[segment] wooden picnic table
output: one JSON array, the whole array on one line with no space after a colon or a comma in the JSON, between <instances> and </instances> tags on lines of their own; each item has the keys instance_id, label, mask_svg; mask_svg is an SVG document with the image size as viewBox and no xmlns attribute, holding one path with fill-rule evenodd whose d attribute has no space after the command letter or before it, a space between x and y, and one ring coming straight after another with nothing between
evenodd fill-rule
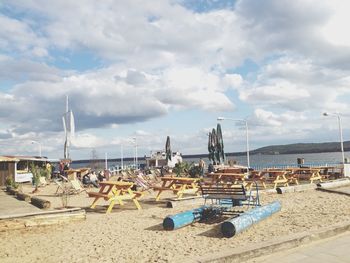
<instances>
[{"instance_id":1,"label":"wooden picnic table","mask_svg":"<svg viewBox=\"0 0 350 263\"><path fill-rule=\"evenodd\" d=\"M110 181L104 181L99 183L100 187L99 192L88 192L89 197L93 197L95 198L91 206L92 209L95 208L97 201L102 198L110 203L106 212L106 213L110 213L116 201L122 206L124 204L123 200L133 200L133 201L138 210L142 209L138 201L138 200L143 194L140 192L134 191L131 189L134 184L132 182Z\"/></svg>"},{"instance_id":2,"label":"wooden picnic table","mask_svg":"<svg viewBox=\"0 0 350 263\"><path fill-rule=\"evenodd\" d=\"M301 179L305 179L310 180L310 183L314 183L312 182L319 180L321 183L322 181L322 177L320 173L320 170L321 172L322 168L301 168L297 167L299 168L287 168L286 170L290 172L290 177L293 178L297 178L298 182Z\"/></svg>"},{"instance_id":3,"label":"wooden picnic table","mask_svg":"<svg viewBox=\"0 0 350 263\"><path fill-rule=\"evenodd\" d=\"M251 177L249 181L254 181L261 182L261 183L266 190L267 187L265 183L270 182L274 184L274 188L275 190L280 183L284 186L289 186L289 181L287 177L289 171L285 170L277 169L266 169L268 170L255 171L251 171Z\"/></svg>"},{"instance_id":4,"label":"wooden picnic table","mask_svg":"<svg viewBox=\"0 0 350 263\"><path fill-rule=\"evenodd\" d=\"M186 193L198 194L199 189L198 182L202 179L198 178L176 177L161 177L162 185L160 186L155 186L152 188L158 192L156 196L156 201L160 201L160 196L163 191L171 191L175 194L176 194L178 198L180 198Z\"/></svg>"},{"instance_id":5,"label":"wooden picnic table","mask_svg":"<svg viewBox=\"0 0 350 263\"><path fill-rule=\"evenodd\" d=\"M223 172L225 173L219 172L215 172L217 173L210 173L206 176L211 177L212 183L219 183L223 182L225 183L230 182L237 183L238 181L243 182L247 176L247 174L243 173L231 173Z\"/></svg>"}]
</instances>

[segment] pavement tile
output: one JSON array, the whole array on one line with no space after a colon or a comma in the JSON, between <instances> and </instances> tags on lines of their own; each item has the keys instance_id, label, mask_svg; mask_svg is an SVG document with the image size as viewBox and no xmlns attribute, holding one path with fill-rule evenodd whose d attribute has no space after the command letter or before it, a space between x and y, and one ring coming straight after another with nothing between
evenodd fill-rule
<instances>
[{"instance_id":1,"label":"pavement tile","mask_svg":"<svg viewBox=\"0 0 350 263\"><path fill-rule=\"evenodd\" d=\"M248 263L276 263L274 262L283 263L350 263L350 231L340 235L327 239L317 241L310 244L288 250L282 251L272 254L268 256L261 257L247 262Z\"/></svg>"}]
</instances>

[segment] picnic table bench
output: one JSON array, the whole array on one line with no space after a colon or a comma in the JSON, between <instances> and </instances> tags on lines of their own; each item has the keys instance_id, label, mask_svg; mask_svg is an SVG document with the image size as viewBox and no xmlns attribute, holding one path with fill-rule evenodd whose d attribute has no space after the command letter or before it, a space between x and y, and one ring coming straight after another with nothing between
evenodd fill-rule
<instances>
[{"instance_id":1,"label":"picnic table bench","mask_svg":"<svg viewBox=\"0 0 350 263\"><path fill-rule=\"evenodd\" d=\"M250 190L248 195L244 184L217 184L215 185L211 184L207 185L205 184L200 185L202 195L205 200L205 204L208 199L212 201L221 206L227 206L231 207L236 206L248 205L248 207L251 205L255 206L260 206L260 202L258 190L256 187L256 195L252 194L252 190Z\"/></svg>"},{"instance_id":2,"label":"picnic table bench","mask_svg":"<svg viewBox=\"0 0 350 263\"><path fill-rule=\"evenodd\" d=\"M202 195L205 200L205 204L208 199L212 200L212 203L215 199L215 203L221 205L223 200L231 200L232 207L233 206L235 206L242 205L242 201L246 201L248 198L243 184L212 184L208 185L201 185L200 187Z\"/></svg>"},{"instance_id":3,"label":"picnic table bench","mask_svg":"<svg viewBox=\"0 0 350 263\"><path fill-rule=\"evenodd\" d=\"M319 168L287 168L286 170L290 172L290 176L291 178L295 178L299 181L300 180L309 180L311 184L312 182L320 180L318 181L322 182L322 177L320 173L321 169Z\"/></svg>"},{"instance_id":4,"label":"picnic table bench","mask_svg":"<svg viewBox=\"0 0 350 263\"><path fill-rule=\"evenodd\" d=\"M285 170L275 169L267 169L269 170L255 171L251 171L251 178L248 180L251 182L253 181L260 182L266 190L267 186L266 185L267 183L271 183L273 184L273 188L276 189L280 184L283 186L289 186L289 181L287 177L289 171Z\"/></svg>"},{"instance_id":5,"label":"picnic table bench","mask_svg":"<svg viewBox=\"0 0 350 263\"><path fill-rule=\"evenodd\" d=\"M199 178L195 178L173 177L161 177L162 185L160 186L155 186L154 185L153 190L158 191L158 192L156 196L156 201L160 200L161 193L164 191L171 191L175 194L176 194L178 198L181 198L185 193L188 194L198 194L198 190L199 190L198 186Z\"/></svg>"},{"instance_id":6,"label":"picnic table bench","mask_svg":"<svg viewBox=\"0 0 350 263\"><path fill-rule=\"evenodd\" d=\"M247 174L243 173L216 172L214 173L210 173L206 176L211 178L213 183L227 182L231 182L236 183L239 181L244 181L247 176Z\"/></svg>"},{"instance_id":7,"label":"picnic table bench","mask_svg":"<svg viewBox=\"0 0 350 263\"><path fill-rule=\"evenodd\" d=\"M97 201L102 198L110 203L106 212L106 213L110 213L115 203L118 202L121 206L124 205L124 200L132 200L137 208L138 210L142 209L138 201L138 200L143 194L142 192L134 191L131 189L134 184L132 182L110 181L104 181L99 183L100 187L99 192L88 192L89 197L95 198L90 208L95 208Z\"/></svg>"}]
</instances>

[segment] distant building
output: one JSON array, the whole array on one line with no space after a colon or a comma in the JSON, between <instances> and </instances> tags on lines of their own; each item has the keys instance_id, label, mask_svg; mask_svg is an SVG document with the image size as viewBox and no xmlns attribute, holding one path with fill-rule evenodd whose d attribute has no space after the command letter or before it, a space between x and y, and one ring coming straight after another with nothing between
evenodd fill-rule
<instances>
[{"instance_id":1,"label":"distant building","mask_svg":"<svg viewBox=\"0 0 350 263\"><path fill-rule=\"evenodd\" d=\"M160 168L158 167L166 166L171 168L175 167L176 162L177 163L181 163L182 161L182 157L180 153L178 152L173 152L172 155L171 160L167 160L166 157L166 153L163 151L155 151L157 152L152 152L150 157L147 157L145 158L146 162L146 166L147 168L156 167Z\"/></svg>"}]
</instances>

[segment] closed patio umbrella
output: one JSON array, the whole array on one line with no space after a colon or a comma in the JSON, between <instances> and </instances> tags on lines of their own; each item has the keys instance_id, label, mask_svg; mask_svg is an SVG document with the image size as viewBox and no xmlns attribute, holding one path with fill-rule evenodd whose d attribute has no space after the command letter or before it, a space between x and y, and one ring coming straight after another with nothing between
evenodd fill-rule
<instances>
[{"instance_id":1,"label":"closed patio umbrella","mask_svg":"<svg viewBox=\"0 0 350 263\"><path fill-rule=\"evenodd\" d=\"M217 155L217 137L215 128L212 129L211 138L211 148L213 160L215 163L215 159Z\"/></svg>"},{"instance_id":2,"label":"closed patio umbrella","mask_svg":"<svg viewBox=\"0 0 350 263\"><path fill-rule=\"evenodd\" d=\"M218 122L217 127L217 142L218 156L219 162L224 162L225 160L224 147L222 133L221 126Z\"/></svg>"},{"instance_id":3,"label":"closed patio umbrella","mask_svg":"<svg viewBox=\"0 0 350 263\"><path fill-rule=\"evenodd\" d=\"M208 137L208 150L209 154L208 157L209 161L215 161L214 158L214 156L212 148L212 134L213 133L209 132Z\"/></svg>"},{"instance_id":4,"label":"closed patio umbrella","mask_svg":"<svg viewBox=\"0 0 350 263\"><path fill-rule=\"evenodd\" d=\"M171 162L171 155L172 155L170 143L170 138L171 137L167 136L165 148L166 156L166 160L170 160Z\"/></svg>"}]
</instances>

